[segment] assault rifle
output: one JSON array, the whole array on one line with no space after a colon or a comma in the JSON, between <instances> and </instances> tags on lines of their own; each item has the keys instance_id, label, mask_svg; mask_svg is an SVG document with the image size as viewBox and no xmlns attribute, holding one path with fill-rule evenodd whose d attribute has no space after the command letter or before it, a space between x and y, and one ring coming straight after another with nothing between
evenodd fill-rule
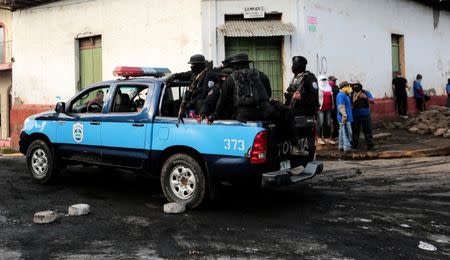
<instances>
[{"instance_id":1,"label":"assault rifle","mask_svg":"<svg viewBox=\"0 0 450 260\"><path fill-rule=\"evenodd\" d=\"M178 113L178 115L177 128L180 123L180 122L184 124L183 117L184 114L186 109L192 98L193 93L199 82L204 76L207 71L206 67L202 72L197 75L194 80L190 83L183 96L183 97Z\"/></svg>"},{"instance_id":2,"label":"assault rifle","mask_svg":"<svg viewBox=\"0 0 450 260\"><path fill-rule=\"evenodd\" d=\"M300 92L301 94L301 90L303 86L303 79L306 73L302 73L299 78L294 78L293 83L294 83L299 80L300 81L298 85L298 87L294 93L296 92ZM293 110L296 104L297 100L292 97L291 98L291 102L288 109Z\"/></svg>"}]
</instances>

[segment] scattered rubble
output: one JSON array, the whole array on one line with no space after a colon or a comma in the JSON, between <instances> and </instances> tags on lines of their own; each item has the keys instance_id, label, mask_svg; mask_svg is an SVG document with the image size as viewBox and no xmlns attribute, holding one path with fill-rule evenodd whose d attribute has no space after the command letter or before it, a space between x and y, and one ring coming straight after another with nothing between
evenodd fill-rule
<instances>
[{"instance_id":1,"label":"scattered rubble","mask_svg":"<svg viewBox=\"0 0 450 260\"><path fill-rule=\"evenodd\" d=\"M77 216L86 215L88 214L90 210L90 206L87 204L77 204L70 206L68 209L68 214L71 216Z\"/></svg>"},{"instance_id":2,"label":"scattered rubble","mask_svg":"<svg viewBox=\"0 0 450 260\"><path fill-rule=\"evenodd\" d=\"M381 133L373 135L373 139L376 140L378 140L390 138L392 137L392 133Z\"/></svg>"},{"instance_id":3,"label":"scattered rubble","mask_svg":"<svg viewBox=\"0 0 450 260\"><path fill-rule=\"evenodd\" d=\"M164 207L164 212L170 214L178 214L182 213L186 211L186 204L182 203L165 203L163 209Z\"/></svg>"},{"instance_id":4,"label":"scattered rubble","mask_svg":"<svg viewBox=\"0 0 450 260\"><path fill-rule=\"evenodd\" d=\"M45 224L50 223L56 220L57 218L57 213L56 211L52 211L48 210L46 211L38 212L34 214L33 221L34 223L39 224Z\"/></svg>"},{"instance_id":5,"label":"scattered rubble","mask_svg":"<svg viewBox=\"0 0 450 260\"><path fill-rule=\"evenodd\" d=\"M437 107L431 107L429 110L422 112L416 116L404 121L400 122L387 122L383 125L387 128L392 128L407 129L411 133L422 135L427 135L432 134L436 136L441 136L446 138L450 138L450 108L435 106Z\"/></svg>"},{"instance_id":6,"label":"scattered rubble","mask_svg":"<svg viewBox=\"0 0 450 260\"><path fill-rule=\"evenodd\" d=\"M420 241L418 247L423 250L430 251L435 251L438 249L435 246L426 242Z\"/></svg>"}]
</instances>

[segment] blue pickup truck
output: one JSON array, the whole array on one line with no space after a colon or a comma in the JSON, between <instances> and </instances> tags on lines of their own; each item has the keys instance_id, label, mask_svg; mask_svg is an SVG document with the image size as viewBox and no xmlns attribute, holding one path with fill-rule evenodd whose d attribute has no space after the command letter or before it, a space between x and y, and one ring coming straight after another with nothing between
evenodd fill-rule
<instances>
[{"instance_id":1,"label":"blue pickup truck","mask_svg":"<svg viewBox=\"0 0 450 260\"><path fill-rule=\"evenodd\" d=\"M186 117L179 125L177 115L186 86L178 85L167 86L162 76L169 71L162 68L117 67L114 74L120 78L95 84L83 90L67 102L57 103L55 110L33 115L26 119L20 138L20 151L27 156L28 171L37 183L46 183L52 180L62 168L70 164L94 165L107 168L118 167L159 176L164 194L168 201L186 203L188 207L193 208L214 197L219 183L225 181L253 186L264 184L284 185L299 182L313 177L322 171L323 164L313 161L315 152L315 130L313 118L300 117L296 118L298 130L301 134L304 153L300 156L291 156L291 143L284 138L283 130L273 124L262 122L215 121L211 126Z\"/></svg>"}]
</instances>

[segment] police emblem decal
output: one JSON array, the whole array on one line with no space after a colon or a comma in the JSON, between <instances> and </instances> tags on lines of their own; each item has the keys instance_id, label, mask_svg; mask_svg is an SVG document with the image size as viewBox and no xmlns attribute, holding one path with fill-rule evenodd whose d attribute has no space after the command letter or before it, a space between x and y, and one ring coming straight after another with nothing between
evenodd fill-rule
<instances>
[{"instance_id":1,"label":"police emblem decal","mask_svg":"<svg viewBox=\"0 0 450 260\"><path fill-rule=\"evenodd\" d=\"M83 138L83 125L81 123L77 123L73 125L73 138L76 143L78 143L82 142Z\"/></svg>"}]
</instances>

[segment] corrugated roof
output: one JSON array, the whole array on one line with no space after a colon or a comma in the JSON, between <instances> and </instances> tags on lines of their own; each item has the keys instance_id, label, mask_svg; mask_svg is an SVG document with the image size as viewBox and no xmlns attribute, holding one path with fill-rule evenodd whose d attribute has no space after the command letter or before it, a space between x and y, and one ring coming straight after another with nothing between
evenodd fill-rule
<instances>
[{"instance_id":1,"label":"corrugated roof","mask_svg":"<svg viewBox=\"0 0 450 260\"><path fill-rule=\"evenodd\" d=\"M279 20L239 20L235 21L226 21L225 24L218 27L217 31L227 37L257 37L278 36L291 35L295 33L295 26L290 23L284 23Z\"/></svg>"}]
</instances>

